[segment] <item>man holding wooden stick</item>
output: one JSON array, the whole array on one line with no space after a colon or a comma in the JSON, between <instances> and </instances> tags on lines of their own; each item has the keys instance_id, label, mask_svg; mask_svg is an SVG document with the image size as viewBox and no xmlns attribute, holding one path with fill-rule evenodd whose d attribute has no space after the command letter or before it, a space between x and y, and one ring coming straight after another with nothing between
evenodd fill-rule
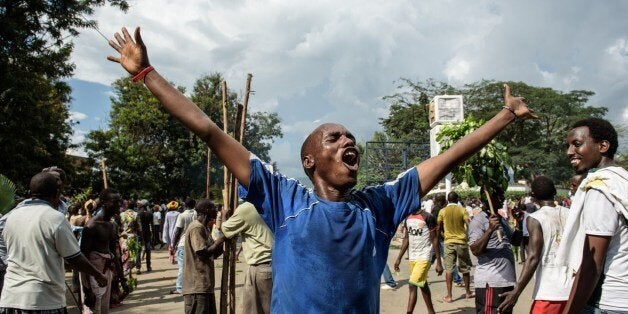
<instances>
[{"instance_id":1,"label":"man holding wooden stick","mask_svg":"<svg viewBox=\"0 0 628 314\"><path fill-rule=\"evenodd\" d=\"M271 311L277 313L295 313L305 310L319 312L346 312L375 313L379 311L379 278L386 262L390 242L398 225L420 205L420 198L433 188L451 169L477 152L501 131L518 118L535 117L525 104L522 97L511 97L509 87L505 84L504 109L476 131L465 137L441 155L431 158L404 172L395 180L383 185L354 190L357 180L359 164L359 153L354 136L343 125L327 123L319 126L306 138L301 150L301 159L304 170L315 186L314 191L303 186L296 181L269 171L258 158L250 153L243 145L223 131L198 107L175 88L150 65L146 48L141 38L139 28L135 29L134 40L125 28L108 42L121 56L108 56L109 60L120 63L133 77L134 81L142 81L171 115L179 120L201 138L247 190L246 200L254 204L275 236L272 266L273 284Z\"/></svg>"}]
</instances>

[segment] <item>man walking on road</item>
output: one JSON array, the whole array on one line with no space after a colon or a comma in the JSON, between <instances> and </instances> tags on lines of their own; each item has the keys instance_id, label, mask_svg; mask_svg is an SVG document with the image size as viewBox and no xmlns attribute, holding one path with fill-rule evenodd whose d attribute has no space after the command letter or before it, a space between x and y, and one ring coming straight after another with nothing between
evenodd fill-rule
<instances>
[{"instance_id":1,"label":"man walking on road","mask_svg":"<svg viewBox=\"0 0 628 314\"><path fill-rule=\"evenodd\" d=\"M435 270L439 276L443 273L443 269L438 244L438 239L436 221L432 215L425 210L411 214L406 220L405 224L406 232L402 245L394 266L396 272L400 271L399 266L404 253L409 249L409 255L410 277L408 281L409 285L409 295L407 309L407 313L413 313L417 299L417 287L421 289L422 296L426 305L428 313L432 314L435 313L432 301L430 289L427 280L427 276L431 265L430 261L433 248L435 253L437 263L436 264Z\"/></svg>"},{"instance_id":2,"label":"man walking on road","mask_svg":"<svg viewBox=\"0 0 628 314\"><path fill-rule=\"evenodd\" d=\"M442 300L448 303L452 302L452 287L454 267L457 259L458 263L458 270L462 273L467 299L474 297L474 293L470 292L470 271L472 266L467 238L467 225L470 220L468 213L464 207L458 205L459 198L456 192L450 192L447 197L449 204L444 208L439 211L437 220L441 230L444 235L444 259L446 278L447 294Z\"/></svg>"},{"instance_id":3,"label":"man walking on road","mask_svg":"<svg viewBox=\"0 0 628 314\"><path fill-rule=\"evenodd\" d=\"M246 202L238 206L231 217L222 223L221 230L223 235L216 240L213 246L220 246L227 238L231 239L240 234L242 235L242 245L243 251L246 261L249 266L245 277L243 299L243 308L246 313L270 313L270 308L272 285L272 271L271 267L272 253L272 249L274 242L274 236L257 211L253 204Z\"/></svg>"}]
</instances>

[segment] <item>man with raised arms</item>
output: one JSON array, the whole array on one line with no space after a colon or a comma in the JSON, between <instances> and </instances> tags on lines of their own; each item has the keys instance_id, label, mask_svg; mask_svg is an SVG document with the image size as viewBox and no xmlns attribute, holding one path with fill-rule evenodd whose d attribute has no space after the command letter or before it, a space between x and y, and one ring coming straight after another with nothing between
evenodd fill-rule
<instances>
[{"instance_id":1,"label":"man with raised arms","mask_svg":"<svg viewBox=\"0 0 628 314\"><path fill-rule=\"evenodd\" d=\"M375 313L379 311L379 280L386 261L389 245L398 224L420 206L420 197L424 195L455 166L477 152L515 119L533 116L521 97L513 97L505 85L504 109L476 131L461 140L441 155L427 160L399 175L397 179L382 185L355 190L359 165L359 153L354 136L341 124L327 123L316 128L306 139L301 150L301 159L304 170L314 184L313 191L301 185L297 181L269 171L260 160L234 139L224 132L197 106L177 90L150 65L146 48L141 38L139 28L135 30L134 40L125 28L108 43L119 53L119 57L109 56L109 60L120 63L137 81L141 80L169 112L202 139L248 191L246 200L254 204L275 236L272 266L274 281L273 285L271 311L275 313L295 313L305 310L319 312L346 312Z\"/></svg>"}]
</instances>

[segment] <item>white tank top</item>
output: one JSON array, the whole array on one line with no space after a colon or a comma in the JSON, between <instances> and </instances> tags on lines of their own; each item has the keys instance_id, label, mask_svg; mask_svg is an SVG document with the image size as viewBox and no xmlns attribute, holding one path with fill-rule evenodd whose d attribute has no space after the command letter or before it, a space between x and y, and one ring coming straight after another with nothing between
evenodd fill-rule
<instances>
[{"instance_id":1,"label":"white tank top","mask_svg":"<svg viewBox=\"0 0 628 314\"><path fill-rule=\"evenodd\" d=\"M536 282L533 298L537 300L563 301L568 299L572 285L561 287L556 283L563 282L558 278L565 275L560 270L555 264L555 257L561 238L568 215L569 209L561 206L552 207L550 206L544 206L537 211L529 215L540 223L543 233L543 239L544 245L539 266L537 268L535 276Z\"/></svg>"}]
</instances>

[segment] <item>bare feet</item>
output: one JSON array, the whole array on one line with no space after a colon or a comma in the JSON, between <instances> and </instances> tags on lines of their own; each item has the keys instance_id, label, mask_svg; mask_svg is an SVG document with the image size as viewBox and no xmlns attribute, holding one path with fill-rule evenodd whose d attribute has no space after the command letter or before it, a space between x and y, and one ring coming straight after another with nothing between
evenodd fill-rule
<instances>
[{"instance_id":1,"label":"bare feet","mask_svg":"<svg viewBox=\"0 0 628 314\"><path fill-rule=\"evenodd\" d=\"M475 297L475 293L466 293L466 299L476 298Z\"/></svg>"},{"instance_id":2,"label":"bare feet","mask_svg":"<svg viewBox=\"0 0 628 314\"><path fill-rule=\"evenodd\" d=\"M452 297L450 296L445 296L441 299L446 303L452 303Z\"/></svg>"}]
</instances>

